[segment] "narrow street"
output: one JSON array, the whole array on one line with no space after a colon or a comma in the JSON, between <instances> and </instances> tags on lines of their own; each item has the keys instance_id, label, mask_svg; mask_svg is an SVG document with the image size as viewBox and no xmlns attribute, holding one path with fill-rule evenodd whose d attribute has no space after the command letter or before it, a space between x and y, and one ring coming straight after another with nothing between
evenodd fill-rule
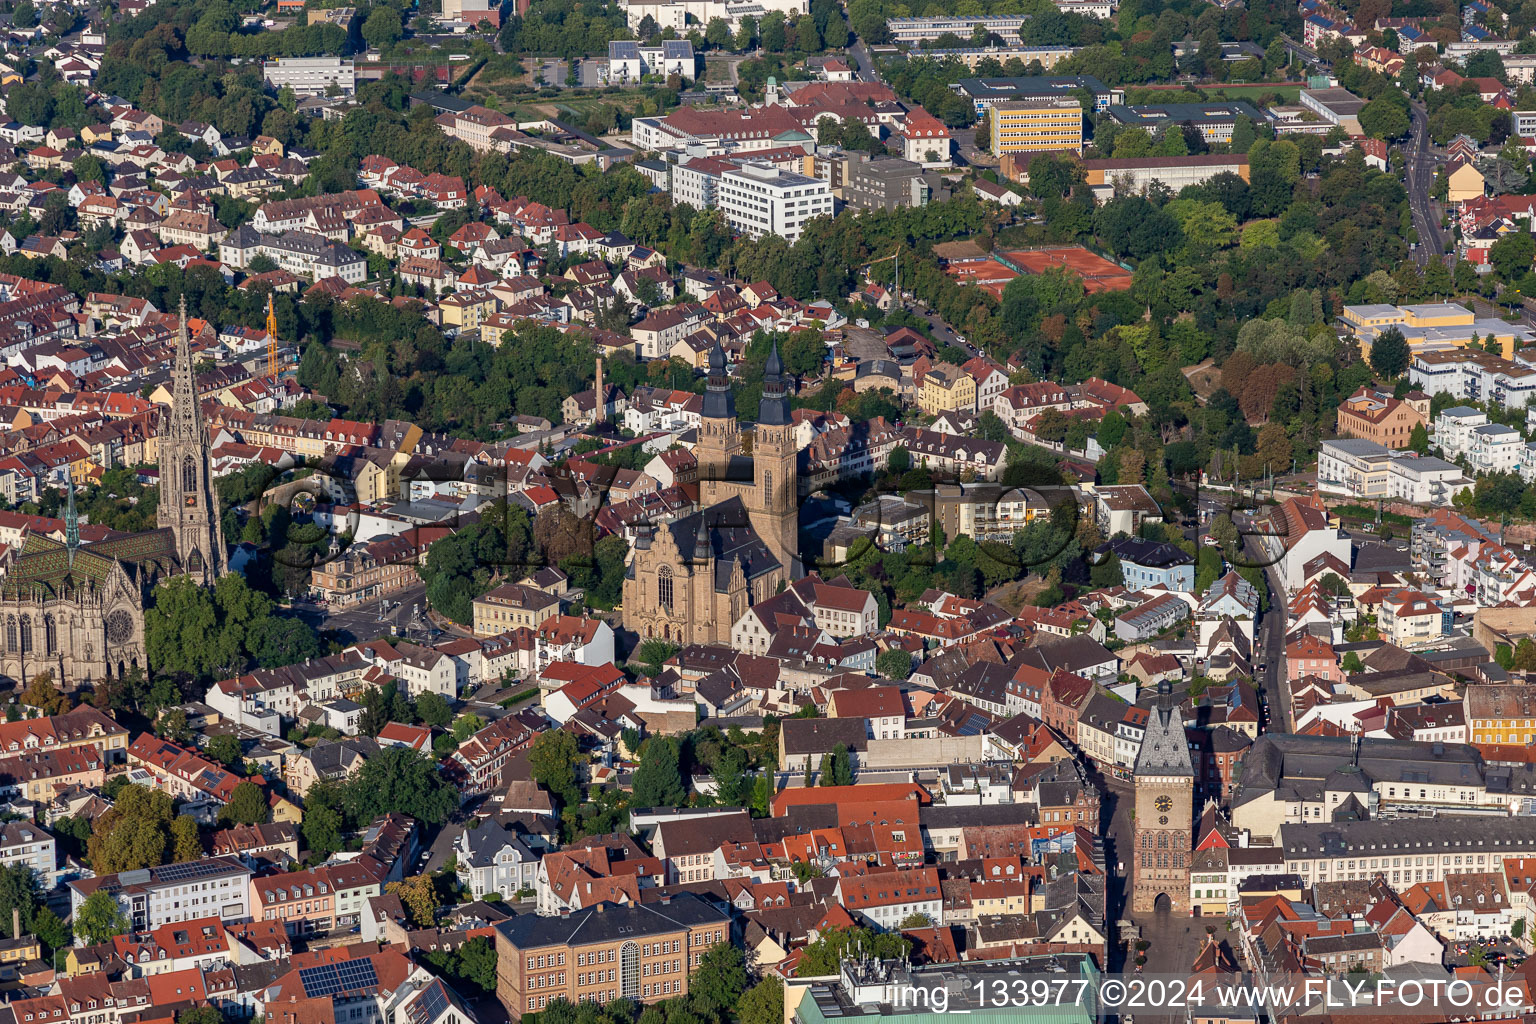
<instances>
[{"instance_id":1,"label":"narrow street","mask_svg":"<svg viewBox=\"0 0 1536 1024\"><path fill-rule=\"evenodd\" d=\"M1419 246L1413 255L1416 261L1422 268L1431 256L1440 257L1446 252L1440 227L1438 210L1431 197L1435 176L1435 161L1429 150L1429 136L1426 111L1422 104L1414 103L1410 109L1412 129L1408 142L1403 146L1412 224L1418 236Z\"/></svg>"},{"instance_id":2,"label":"narrow street","mask_svg":"<svg viewBox=\"0 0 1536 1024\"><path fill-rule=\"evenodd\" d=\"M1150 943L1144 973L1148 975L1187 975L1205 936L1205 926L1219 920L1184 916L1165 911L1133 916L1129 908L1130 853L1134 848L1134 796L1131 784L1116 779L1100 777L1107 867L1106 916L1111 928L1108 972L1134 971L1133 959L1119 940L1118 920L1132 920L1139 927L1142 939Z\"/></svg>"},{"instance_id":3,"label":"narrow street","mask_svg":"<svg viewBox=\"0 0 1536 1024\"><path fill-rule=\"evenodd\" d=\"M1253 565L1263 565L1269 592L1269 609L1261 614L1255 638L1255 680L1262 699L1266 702L1269 716L1265 726L1267 732L1291 732L1289 717L1289 697L1285 679L1284 650L1287 599L1279 573L1262 550L1257 537L1250 535L1244 538L1245 553ZM1264 666L1263 671L1258 671L1260 665Z\"/></svg>"}]
</instances>

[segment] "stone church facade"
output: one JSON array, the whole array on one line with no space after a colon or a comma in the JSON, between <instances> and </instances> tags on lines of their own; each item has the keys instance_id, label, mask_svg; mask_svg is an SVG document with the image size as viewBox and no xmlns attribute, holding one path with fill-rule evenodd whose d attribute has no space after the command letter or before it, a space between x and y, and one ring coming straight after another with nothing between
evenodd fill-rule
<instances>
[{"instance_id":1,"label":"stone church facade","mask_svg":"<svg viewBox=\"0 0 1536 1024\"><path fill-rule=\"evenodd\" d=\"M643 638L656 637L680 644L707 643L729 644L732 626L753 604L773 596L798 573L798 510L796 448L776 345L767 362L752 456L745 454L722 349L717 345L710 355L710 370L696 449L702 511L654 529L641 528L623 587L623 625Z\"/></svg>"},{"instance_id":2,"label":"stone church facade","mask_svg":"<svg viewBox=\"0 0 1536 1024\"><path fill-rule=\"evenodd\" d=\"M0 673L22 684L47 671L61 687L75 688L147 667L144 640L144 611L155 585L172 576L187 574L206 586L228 569L217 496L212 484L207 433L193 381L193 367L183 302L172 379L173 404L162 414L159 431L160 477L159 528L141 534L121 535L87 545L81 544L71 482L66 515L66 540L62 543L40 534L29 535L0 586Z\"/></svg>"}]
</instances>

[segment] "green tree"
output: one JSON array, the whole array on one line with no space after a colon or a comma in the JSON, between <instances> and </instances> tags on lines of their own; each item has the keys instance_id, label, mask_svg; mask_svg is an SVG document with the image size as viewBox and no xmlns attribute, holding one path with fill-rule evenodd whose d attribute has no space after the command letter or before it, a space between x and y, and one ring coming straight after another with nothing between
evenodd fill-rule
<instances>
[{"instance_id":1,"label":"green tree","mask_svg":"<svg viewBox=\"0 0 1536 1024\"><path fill-rule=\"evenodd\" d=\"M447 700L435 691L424 691L415 701L417 714L425 725L437 728L445 727L452 719L453 711Z\"/></svg>"},{"instance_id":2,"label":"green tree","mask_svg":"<svg viewBox=\"0 0 1536 1024\"><path fill-rule=\"evenodd\" d=\"M1367 103L1358 114L1361 128L1370 136L1377 139L1388 140L1398 139L1408 134L1411 126L1406 105L1393 96L1383 96Z\"/></svg>"},{"instance_id":3,"label":"green tree","mask_svg":"<svg viewBox=\"0 0 1536 1024\"><path fill-rule=\"evenodd\" d=\"M270 806L263 789L250 780L243 780L235 786L228 803L221 809L219 817L222 822L249 825L270 821ZM389 750L407 750L402 747L393 747Z\"/></svg>"},{"instance_id":4,"label":"green tree","mask_svg":"<svg viewBox=\"0 0 1536 1024\"><path fill-rule=\"evenodd\" d=\"M321 783L312 787L306 797L301 828L305 843L311 851L321 856L327 857L342 847L345 823L343 814L341 793L331 783Z\"/></svg>"},{"instance_id":5,"label":"green tree","mask_svg":"<svg viewBox=\"0 0 1536 1024\"><path fill-rule=\"evenodd\" d=\"M1409 448L1421 455L1427 455L1429 451L1430 440L1424 423L1417 423L1410 433Z\"/></svg>"},{"instance_id":6,"label":"green tree","mask_svg":"<svg viewBox=\"0 0 1536 1024\"><path fill-rule=\"evenodd\" d=\"M1513 648L1507 644L1496 644L1494 655L1496 663L1506 670L1512 670L1514 666L1514 655Z\"/></svg>"},{"instance_id":7,"label":"green tree","mask_svg":"<svg viewBox=\"0 0 1536 1024\"><path fill-rule=\"evenodd\" d=\"M1398 377L1407 370L1409 352L1407 342L1401 330L1395 326L1391 326L1379 334L1371 346L1370 361L1372 368L1382 377L1390 380Z\"/></svg>"},{"instance_id":8,"label":"green tree","mask_svg":"<svg viewBox=\"0 0 1536 1024\"><path fill-rule=\"evenodd\" d=\"M199 679L209 678L214 671L237 661L237 652L228 646L219 627L218 611L211 593L193 581L191 577L182 575L158 586L154 594L154 605L145 611L145 646L151 672L164 675L184 675Z\"/></svg>"},{"instance_id":9,"label":"green tree","mask_svg":"<svg viewBox=\"0 0 1536 1024\"><path fill-rule=\"evenodd\" d=\"M211 738L203 749L203 753L209 758L229 768L239 768L243 763L243 750L239 741L233 734L221 733Z\"/></svg>"},{"instance_id":10,"label":"green tree","mask_svg":"<svg viewBox=\"0 0 1536 1024\"><path fill-rule=\"evenodd\" d=\"M746 991L736 1005L737 1024L781 1024L784 1013L784 989L782 980L776 975L766 974L763 979Z\"/></svg>"},{"instance_id":11,"label":"green tree","mask_svg":"<svg viewBox=\"0 0 1536 1024\"><path fill-rule=\"evenodd\" d=\"M22 704L38 709L41 714L49 716L61 714L69 708L70 702L54 684L51 671L45 671L34 678L27 688L18 698Z\"/></svg>"},{"instance_id":12,"label":"green tree","mask_svg":"<svg viewBox=\"0 0 1536 1024\"><path fill-rule=\"evenodd\" d=\"M73 930L50 908L44 905L34 914L31 931L49 952L66 948L73 944Z\"/></svg>"},{"instance_id":13,"label":"green tree","mask_svg":"<svg viewBox=\"0 0 1536 1024\"><path fill-rule=\"evenodd\" d=\"M748 977L743 949L728 941L713 945L704 953L689 979L690 999L696 998L718 1013L724 1013L735 1007L746 990Z\"/></svg>"},{"instance_id":14,"label":"green tree","mask_svg":"<svg viewBox=\"0 0 1536 1024\"><path fill-rule=\"evenodd\" d=\"M1342 670L1347 674L1351 675L1360 674L1365 669L1357 652L1353 651L1349 651L1345 655L1341 663Z\"/></svg>"},{"instance_id":15,"label":"green tree","mask_svg":"<svg viewBox=\"0 0 1536 1024\"><path fill-rule=\"evenodd\" d=\"M362 28L363 39L372 47L382 49L399 40L403 34L399 12L387 6L380 5L373 8Z\"/></svg>"},{"instance_id":16,"label":"green tree","mask_svg":"<svg viewBox=\"0 0 1536 1024\"><path fill-rule=\"evenodd\" d=\"M98 944L128 932L130 923L128 916L112 895L104 889L97 889L84 900L74 916L74 931L89 944Z\"/></svg>"},{"instance_id":17,"label":"green tree","mask_svg":"<svg viewBox=\"0 0 1536 1024\"><path fill-rule=\"evenodd\" d=\"M5 922L8 929L14 911L20 911L22 926L29 931L42 904L37 874L29 867L22 864L0 866L0 916Z\"/></svg>"},{"instance_id":18,"label":"green tree","mask_svg":"<svg viewBox=\"0 0 1536 1024\"><path fill-rule=\"evenodd\" d=\"M186 814L180 814L172 822L172 861L176 863L202 859L205 854L200 838L198 824L195 818Z\"/></svg>"},{"instance_id":19,"label":"green tree","mask_svg":"<svg viewBox=\"0 0 1536 1024\"><path fill-rule=\"evenodd\" d=\"M400 811L431 825L442 824L459 805L458 792L442 778L432 760L406 746L391 746L364 761L357 774L345 787L347 808L353 820L365 823L389 811Z\"/></svg>"},{"instance_id":20,"label":"green tree","mask_svg":"<svg viewBox=\"0 0 1536 1024\"><path fill-rule=\"evenodd\" d=\"M87 847L87 855L95 874L100 875L161 865L167 861L173 816L173 804L169 795L137 785L124 785L112 798L115 804L97 819Z\"/></svg>"},{"instance_id":21,"label":"green tree","mask_svg":"<svg viewBox=\"0 0 1536 1024\"><path fill-rule=\"evenodd\" d=\"M654 737L645 744L639 767L634 774L632 804L636 807L682 807L687 802L687 788L681 773L679 745L672 737Z\"/></svg>"},{"instance_id":22,"label":"green tree","mask_svg":"<svg viewBox=\"0 0 1536 1024\"><path fill-rule=\"evenodd\" d=\"M542 732L536 737L529 750L530 773L534 781L560 800L563 806L570 807L577 804L579 797L577 778L578 767L583 761L575 736L564 730L555 729Z\"/></svg>"},{"instance_id":23,"label":"green tree","mask_svg":"<svg viewBox=\"0 0 1536 1024\"><path fill-rule=\"evenodd\" d=\"M1524 638L1517 643L1514 651L1513 664L1514 670L1525 671L1531 671L1536 670L1536 644L1528 638Z\"/></svg>"},{"instance_id":24,"label":"green tree","mask_svg":"<svg viewBox=\"0 0 1536 1024\"><path fill-rule=\"evenodd\" d=\"M893 648L878 654L876 661L876 670L879 675L888 679L897 680L905 679L910 675L912 668L912 657L910 653L899 648Z\"/></svg>"},{"instance_id":25,"label":"green tree","mask_svg":"<svg viewBox=\"0 0 1536 1024\"><path fill-rule=\"evenodd\" d=\"M1118 555L1112 552L1107 557L1092 566L1089 573L1091 586L1095 588L1103 588L1123 585L1124 579L1122 564Z\"/></svg>"},{"instance_id":26,"label":"green tree","mask_svg":"<svg viewBox=\"0 0 1536 1024\"><path fill-rule=\"evenodd\" d=\"M1536 238L1524 231L1512 231L1496 241L1489 249L1488 260L1504 281L1514 282L1532 269L1533 260L1536 256Z\"/></svg>"},{"instance_id":27,"label":"green tree","mask_svg":"<svg viewBox=\"0 0 1536 1024\"><path fill-rule=\"evenodd\" d=\"M889 932L879 933L867 928L831 928L820 936L817 941L806 946L797 973L804 978L836 974L843 962L861 953L876 959L901 959L910 951L910 943L898 934Z\"/></svg>"}]
</instances>

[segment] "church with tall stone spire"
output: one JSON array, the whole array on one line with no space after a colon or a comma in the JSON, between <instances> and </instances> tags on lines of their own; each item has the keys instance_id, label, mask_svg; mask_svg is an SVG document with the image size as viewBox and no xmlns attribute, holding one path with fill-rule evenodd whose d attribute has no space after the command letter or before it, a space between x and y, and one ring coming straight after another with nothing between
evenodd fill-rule
<instances>
[{"instance_id":1,"label":"church with tall stone spire","mask_svg":"<svg viewBox=\"0 0 1536 1024\"><path fill-rule=\"evenodd\" d=\"M732 626L752 604L768 599L799 575L797 455L782 364L775 342L766 364L760 402L750 455L746 450L723 351L717 343L709 355L709 371L695 452L698 465L700 511L654 528L641 526L623 588L623 625L643 638L660 638L676 643L729 643Z\"/></svg>"},{"instance_id":2,"label":"church with tall stone spire","mask_svg":"<svg viewBox=\"0 0 1536 1024\"><path fill-rule=\"evenodd\" d=\"M196 391L183 296L172 379L172 405L162 410L157 439L160 469L160 498L157 513L158 526L172 530L182 571L193 576L208 585L228 571L228 554L223 541L218 496L212 482L209 457L210 439Z\"/></svg>"},{"instance_id":3,"label":"church with tall stone spire","mask_svg":"<svg viewBox=\"0 0 1536 1024\"><path fill-rule=\"evenodd\" d=\"M30 533L0 583L0 673L23 685L46 672L61 688L75 688L147 668L144 638L144 611L158 582L185 573L207 586L228 568L228 554L223 541L217 494L212 485L207 430L197 398L183 300L173 368L173 403L161 418L159 430L160 477L159 528L139 534L119 534L87 544L81 540L72 479L68 479L63 542L39 532Z\"/></svg>"}]
</instances>

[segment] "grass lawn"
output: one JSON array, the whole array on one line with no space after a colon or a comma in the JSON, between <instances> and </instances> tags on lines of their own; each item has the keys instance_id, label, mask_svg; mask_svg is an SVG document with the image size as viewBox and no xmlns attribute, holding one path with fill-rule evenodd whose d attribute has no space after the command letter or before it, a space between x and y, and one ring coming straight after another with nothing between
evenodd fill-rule
<instances>
[{"instance_id":1,"label":"grass lawn","mask_svg":"<svg viewBox=\"0 0 1536 1024\"><path fill-rule=\"evenodd\" d=\"M1210 95L1232 100L1244 100L1251 101L1258 97L1279 94L1283 96L1288 104L1299 103L1299 94L1302 88L1300 84L1278 86L1272 85L1248 86L1234 85L1224 86L1218 89L1207 89Z\"/></svg>"}]
</instances>

